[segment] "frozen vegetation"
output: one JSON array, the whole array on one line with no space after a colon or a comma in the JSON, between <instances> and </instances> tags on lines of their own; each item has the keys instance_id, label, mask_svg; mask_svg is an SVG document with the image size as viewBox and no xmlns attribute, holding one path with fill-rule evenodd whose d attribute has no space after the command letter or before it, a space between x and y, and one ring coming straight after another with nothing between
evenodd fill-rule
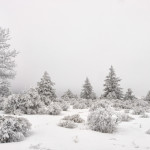
<instances>
[{"instance_id":1,"label":"frozen vegetation","mask_svg":"<svg viewBox=\"0 0 150 150\"><path fill-rule=\"evenodd\" d=\"M15 78L15 70L14 72L15 63L14 59L18 52L10 50L10 44L8 43L9 37L9 31L5 29L0 29L0 150L76 150L109 150L113 149L118 150L133 150L137 148L141 150L146 150L150 149L149 141L150 137L150 91L144 99L137 99L130 87L124 95L120 83L121 79L116 74L113 66L110 67L109 72L104 81L104 92L99 99L95 93L88 77L87 77L83 86L79 97L70 90L69 89L58 99L54 86L55 84L51 79L48 72L44 72L43 76L36 86L28 90L18 94L12 93L9 88L10 84L9 80Z\"/></svg>"},{"instance_id":2,"label":"frozen vegetation","mask_svg":"<svg viewBox=\"0 0 150 150\"><path fill-rule=\"evenodd\" d=\"M147 102L143 100L137 100L132 102L134 109L130 108L129 107L131 103L123 101L118 100L114 100L98 99L94 100L95 108L93 104L85 109L74 109L71 103L72 99L66 102L71 104L66 112L61 110L61 114L58 110L60 110L59 103L57 104L53 115L49 113L41 115L36 114L28 115L21 114L21 118L17 115L11 115L11 117L4 114L4 111L1 111L1 119L6 121L0 121L0 132L1 142L5 143L8 142L12 142L9 144L0 144L0 149L10 149L18 150L22 149L24 150L45 149L49 150L52 149L59 149L63 150L70 149L75 150L90 149L99 150L99 148L109 150L113 148L118 150L127 149L133 149L137 148L143 150L150 149L149 140L149 129L150 119L149 106L148 102L146 106L142 104ZM141 113L136 114L134 113L135 109L139 110L139 107L143 109L146 117L142 117ZM52 102L50 105L52 108L56 102ZM86 99L80 99L80 101L86 102ZM22 141L18 143L11 143L19 141ZM115 110L119 105L119 109ZM47 109L46 106L43 108Z\"/></svg>"}]
</instances>

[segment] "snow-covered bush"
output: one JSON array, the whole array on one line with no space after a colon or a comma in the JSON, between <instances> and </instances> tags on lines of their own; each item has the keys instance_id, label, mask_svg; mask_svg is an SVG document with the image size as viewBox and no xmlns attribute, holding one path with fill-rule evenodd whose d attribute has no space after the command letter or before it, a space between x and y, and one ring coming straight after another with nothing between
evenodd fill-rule
<instances>
[{"instance_id":1,"label":"snow-covered bush","mask_svg":"<svg viewBox=\"0 0 150 150\"><path fill-rule=\"evenodd\" d=\"M80 116L79 114L76 114L71 116L66 116L62 119L65 120L69 120L74 122L75 123L83 123L84 121Z\"/></svg>"},{"instance_id":2,"label":"snow-covered bush","mask_svg":"<svg viewBox=\"0 0 150 150\"><path fill-rule=\"evenodd\" d=\"M97 101L94 103L93 104L90 109L90 111L94 111L100 108L108 108L112 105L111 104L108 100L99 100L101 101Z\"/></svg>"},{"instance_id":3,"label":"snow-covered bush","mask_svg":"<svg viewBox=\"0 0 150 150\"><path fill-rule=\"evenodd\" d=\"M96 100L89 99L75 98L77 99L73 98L71 99L70 99L67 101L71 104L69 105L73 105L73 108L76 109L86 109L90 107L91 107L92 103Z\"/></svg>"},{"instance_id":4,"label":"snow-covered bush","mask_svg":"<svg viewBox=\"0 0 150 150\"><path fill-rule=\"evenodd\" d=\"M120 119L120 121L125 122L127 122L132 120L135 119L130 116L126 114L121 114Z\"/></svg>"},{"instance_id":5,"label":"snow-covered bush","mask_svg":"<svg viewBox=\"0 0 150 150\"><path fill-rule=\"evenodd\" d=\"M41 113L44 108L44 105L40 98L40 97L36 89L31 88L30 90L22 94L14 94L8 97L5 103L4 109L5 113L12 114L37 114Z\"/></svg>"},{"instance_id":6,"label":"snow-covered bush","mask_svg":"<svg viewBox=\"0 0 150 150\"><path fill-rule=\"evenodd\" d=\"M145 111L142 107L134 107L133 110L132 114L135 115L142 115L146 112Z\"/></svg>"},{"instance_id":7,"label":"snow-covered bush","mask_svg":"<svg viewBox=\"0 0 150 150\"><path fill-rule=\"evenodd\" d=\"M116 100L118 99L114 100L110 100L113 105L111 106L115 108L126 109L132 109L134 107L140 107L144 109L146 112L150 107L149 103L143 100L138 99L128 100L123 100L125 101L121 100Z\"/></svg>"},{"instance_id":8,"label":"snow-covered bush","mask_svg":"<svg viewBox=\"0 0 150 150\"><path fill-rule=\"evenodd\" d=\"M73 109L86 109L87 107L85 103L76 102L73 106Z\"/></svg>"},{"instance_id":9,"label":"snow-covered bush","mask_svg":"<svg viewBox=\"0 0 150 150\"><path fill-rule=\"evenodd\" d=\"M67 128L71 128L72 129L77 127L77 126L74 122L69 120L63 121L61 120L58 125L58 126Z\"/></svg>"},{"instance_id":10,"label":"snow-covered bush","mask_svg":"<svg viewBox=\"0 0 150 150\"><path fill-rule=\"evenodd\" d=\"M131 101L132 100L128 101L129 100L124 101L116 99L117 100L111 100L111 101L113 105L111 105L115 108L126 109L131 109L132 108Z\"/></svg>"},{"instance_id":11,"label":"snow-covered bush","mask_svg":"<svg viewBox=\"0 0 150 150\"><path fill-rule=\"evenodd\" d=\"M60 106L59 107L58 103L54 102L52 103L48 106L47 114L48 113L50 115L59 115L60 114L62 110Z\"/></svg>"},{"instance_id":12,"label":"snow-covered bush","mask_svg":"<svg viewBox=\"0 0 150 150\"><path fill-rule=\"evenodd\" d=\"M58 104L61 108L63 111L67 111L70 105L65 101L60 101L62 102L58 102Z\"/></svg>"},{"instance_id":13,"label":"snow-covered bush","mask_svg":"<svg viewBox=\"0 0 150 150\"><path fill-rule=\"evenodd\" d=\"M134 102L130 102L134 105L133 106L137 107L136 106L140 107L147 108L150 106L148 102L141 99L139 100L134 100Z\"/></svg>"},{"instance_id":14,"label":"snow-covered bush","mask_svg":"<svg viewBox=\"0 0 150 150\"><path fill-rule=\"evenodd\" d=\"M65 100L61 98L57 98L52 102L55 102L60 106L63 111L67 111L70 106L70 105L69 101L65 101Z\"/></svg>"},{"instance_id":15,"label":"snow-covered bush","mask_svg":"<svg viewBox=\"0 0 150 150\"><path fill-rule=\"evenodd\" d=\"M20 109L25 107L23 107L25 102L22 101L21 96L20 94L14 94L12 95L11 95L5 100L4 105L4 112L7 114L18 114L25 113Z\"/></svg>"},{"instance_id":16,"label":"snow-covered bush","mask_svg":"<svg viewBox=\"0 0 150 150\"><path fill-rule=\"evenodd\" d=\"M7 117L0 117L0 143L16 142L19 141L23 140L28 134L31 127L31 125L28 120L27 120L24 118L17 118L9 116L5 116Z\"/></svg>"},{"instance_id":17,"label":"snow-covered bush","mask_svg":"<svg viewBox=\"0 0 150 150\"><path fill-rule=\"evenodd\" d=\"M41 109L44 109L44 105L40 98L40 97L36 89L31 88L28 92L27 90L27 93L23 94L21 98L24 100L25 104L24 107L25 105L25 114L39 114L39 110L41 113Z\"/></svg>"},{"instance_id":18,"label":"snow-covered bush","mask_svg":"<svg viewBox=\"0 0 150 150\"><path fill-rule=\"evenodd\" d=\"M101 132L106 133L112 133L115 129L117 125L118 121L117 116L115 116L111 109L99 108L94 111L91 111L91 112L88 117L88 122L89 126L92 130Z\"/></svg>"},{"instance_id":19,"label":"snow-covered bush","mask_svg":"<svg viewBox=\"0 0 150 150\"><path fill-rule=\"evenodd\" d=\"M94 101L97 101L94 99L95 100L89 99L81 99L80 98L79 103L84 103L85 104L87 108L91 107Z\"/></svg>"},{"instance_id":20,"label":"snow-covered bush","mask_svg":"<svg viewBox=\"0 0 150 150\"><path fill-rule=\"evenodd\" d=\"M144 118L149 118L149 115L148 115L144 113L145 114L143 114L139 117Z\"/></svg>"}]
</instances>

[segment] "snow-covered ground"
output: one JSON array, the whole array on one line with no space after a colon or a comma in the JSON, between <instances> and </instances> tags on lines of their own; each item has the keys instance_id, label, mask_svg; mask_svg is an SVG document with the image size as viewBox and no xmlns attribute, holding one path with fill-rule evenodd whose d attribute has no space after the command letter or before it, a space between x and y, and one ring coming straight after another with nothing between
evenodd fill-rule
<instances>
[{"instance_id":1,"label":"snow-covered ground","mask_svg":"<svg viewBox=\"0 0 150 150\"><path fill-rule=\"evenodd\" d=\"M62 128L57 125L62 118L67 115L76 114L78 113L83 119L87 120L88 111L87 109L81 110L75 110L71 109L66 112L62 112L60 116L40 115L22 115L26 118L32 123L31 135L24 140L24 141L13 143L0 144L0 150L113 150L111 149L118 150L132 150L137 149L142 150L146 150L150 149L150 135L145 133L150 127L150 118L141 118L138 116L132 115L136 119L129 122L124 122L119 124L115 133L111 134L102 133L93 131L91 131L85 123L79 124L77 128L73 129Z\"/></svg>"}]
</instances>

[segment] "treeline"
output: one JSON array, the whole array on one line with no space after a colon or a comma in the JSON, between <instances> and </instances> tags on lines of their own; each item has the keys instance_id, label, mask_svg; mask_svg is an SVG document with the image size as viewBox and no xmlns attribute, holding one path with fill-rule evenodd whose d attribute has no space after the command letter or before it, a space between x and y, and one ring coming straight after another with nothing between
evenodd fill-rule
<instances>
[{"instance_id":1,"label":"treeline","mask_svg":"<svg viewBox=\"0 0 150 150\"><path fill-rule=\"evenodd\" d=\"M104 81L104 93L99 97L102 99L113 99L128 100L132 100L137 98L133 95L133 91L129 88L125 94L124 95L121 86L120 88L120 83L121 79L117 77L113 67L112 65L109 70L109 74L107 75L105 80ZM44 94L47 91L52 91L48 94L51 95L49 99L56 98L56 94L54 89L53 88L54 84L51 80L47 72L45 72L41 80L42 81L38 83L39 88L38 89L40 95L42 90ZM83 85L82 90L80 94L80 98L87 99L97 99L97 97L90 82L88 77L87 77L84 84ZM78 98L78 96L72 93L73 92L69 89L60 97L65 98ZM39 89L43 87L45 87L44 89ZM49 88L50 89L46 89L46 87Z\"/></svg>"},{"instance_id":2,"label":"treeline","mask_svg":"<svg viewBox=\"0 0 150 150\"><path fill-rule=\"evenodd\" d=\"M0 28L0 96L3 97L7 97L11 94L10 89L10 79L12 79L15 77L16 73L14 70L15 66L15 58L17 55L17 51L15 50L11 50L9 42L10 38L10 34L8 29L4 29ZM131 100L136 99L136 98L133 94L132 88L131 90L130 87L124 95L121 87L120 84L121 79L117 77L114 69L112 65L109 70L109 73L104 81L104 92L100 97L100 98L111 99ZM56 93L54 87L53 89L54 84L51 80L47 72L45 72L41 80L37 85L37 89L39 94L41 95L43 94L50 99L52 99L56 98ZM82 90L80 94L80 98L87 99L96 99L97 97L90 82L88 77L87 77L83 86ZM70 90L67 90L62 97L75 98L79 97L78 96L73 94ZM150 90L145 98L145 100L146 100L150 101ZM46 102L44 103L48 103L46 99L42 100Z\"/></svg>"}]
</instances>

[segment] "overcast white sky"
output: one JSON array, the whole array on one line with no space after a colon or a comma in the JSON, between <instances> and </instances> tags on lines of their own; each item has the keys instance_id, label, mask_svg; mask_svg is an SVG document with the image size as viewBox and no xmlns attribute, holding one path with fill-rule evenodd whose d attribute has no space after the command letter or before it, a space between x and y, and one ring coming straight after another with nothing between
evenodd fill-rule
<instances>
[{"instance_id":1,"label":"overcast white sky","mask_svg":"<svg viewBox=\"0 0 150 150\"><path fill-rule=\"evenodd\" d=\"M150 90L150 0L0 0L0 26L4 28L9 28L11 32L12 40L11 39L12 47L20 52L16 59L17 67L16 66L17 75L12 84L13 89L23 90L36 85L37 80L38 82L46 69L50 75L52 80L56 83L55 88L58 95L60 95L69 88L75 93L79 94L85 79L88 76L94 89L98 96L102 95L104 81L105 77L108 73L108 69L112 64L114 67L117 75L122 79L121 84L125 91L128 88L132 88L134 92L137 96L145 96L148 90Z\"/></svg>"}]
</instances>

